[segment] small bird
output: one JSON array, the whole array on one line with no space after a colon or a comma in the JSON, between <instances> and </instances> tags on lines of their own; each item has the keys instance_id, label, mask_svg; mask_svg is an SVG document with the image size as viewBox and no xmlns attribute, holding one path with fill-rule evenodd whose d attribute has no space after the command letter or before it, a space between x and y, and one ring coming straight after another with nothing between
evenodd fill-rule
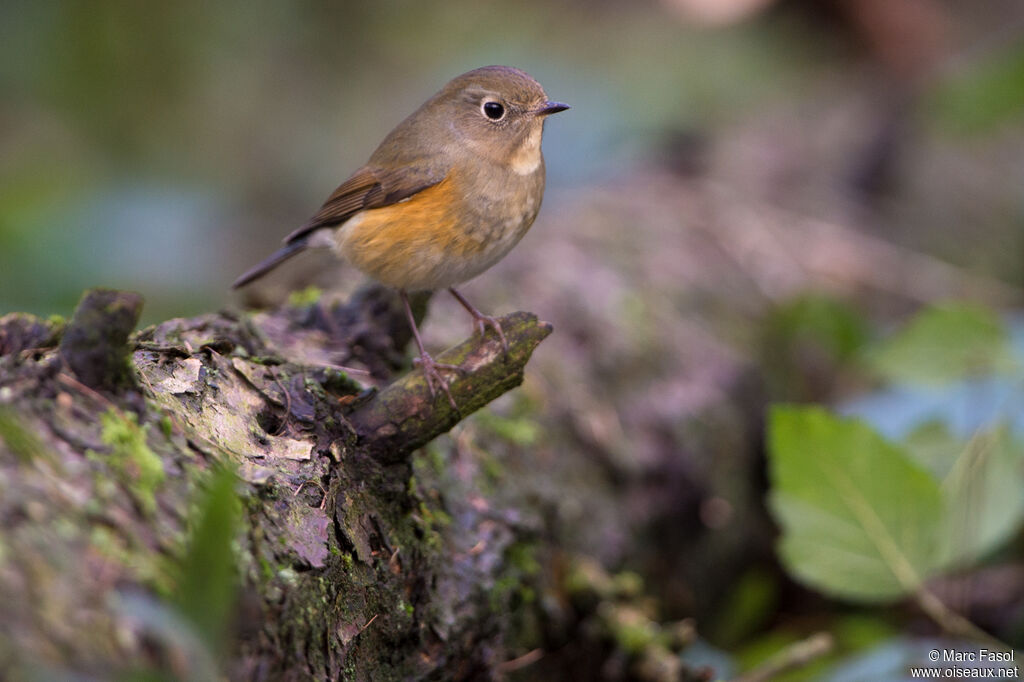
<instances>
[{"instance_id":1,"label":"small bird","mask_svg":"<svg viewBox=\"0 0 1024 682\"><path fill-rule=\"evenodd\" d=\"M310 220L285 238L283 247L234 281L233 288L242 287L308 247L328 247L369 277L398 290L419 351L419 359L432 397L440 386L454 409L458 408L439 369L458 370L456 366L435 362L425 349L410 308L408 291L447 289L470 314L481 337L491 326L507 352L508 343L498 319L479 312L455 287L495 265L523 238L538 214L546 181L541 145L545 117L568 109L569 105L549 100L541 85L524 71L506 66L486 66L457 76L388 134L366 164L339 186Z\"/></svg>"}]
</instances>

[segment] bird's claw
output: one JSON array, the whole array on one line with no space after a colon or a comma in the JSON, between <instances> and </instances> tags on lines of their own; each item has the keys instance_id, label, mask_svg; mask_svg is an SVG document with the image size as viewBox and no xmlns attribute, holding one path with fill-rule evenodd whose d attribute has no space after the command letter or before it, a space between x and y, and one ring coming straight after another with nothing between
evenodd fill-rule
<instances>
[{"instance_id":1,"label":"bird's claw","mask_svg":"<svg viewBox=\"0 0 1024 682\"><path fill-rule=\"evenodd\" d=\"M481 314L475 317L474 324L482 340L486 335L486 327L491 327L497 335L501 342L504 352L507 354L509 350L509 345L500 322L498 318Z\"/></svg>"},{"instance_id":2,"label":"bird's claw","mask_svg":"<svg viewBox=\"0 0 1024 682\"><path fill-rule=\"evenodd\" d=\"M448 383L441 374L439 370L444 370L464 373L464 369L458 365L437 362L428 354L424 352L419 358L415 358L413 362L422 368L429 392L432 398L436 397L438 386L445 393L452 408L458 412L458 407L451 393Z\"/></svg>"},{"instance_id":3,"label":"bird's claw","mask_svg":"<svg viewBox=\"0 0 1024 682\"><path fill-rule=\"evenodd\" d=\"M509 350L509 345L501 325L499 319L482 313L477 309L460 293L455 288L451 287L448 289L453 296L473 317L476 330L480 332L481 340L485 339L486 327L489 326L496 332L502 344L506 356Z\"/></svg>"}]
</instances>

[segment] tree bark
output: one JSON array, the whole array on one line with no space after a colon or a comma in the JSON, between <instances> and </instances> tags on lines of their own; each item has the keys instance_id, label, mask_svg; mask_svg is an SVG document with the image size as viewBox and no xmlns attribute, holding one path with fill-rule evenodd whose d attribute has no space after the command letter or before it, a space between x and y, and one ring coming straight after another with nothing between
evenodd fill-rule
<instances>
[{"instance_id":1,"label":"tree bark","mask_svg":"<svg viewBox=\"0 0 1024 682\"><path fill-rule=\"evenodd\" d=\"M505 354L496 336L473 337L437 358L464 368L450 383L459 411L452 410L442 392L431 398L419 368L399 374L407 334L394 296L371 288L341 306L319 302L256 313L220 313L163 322L129 337L142 305L136 294L104 290L87 292L69 323L18 314L0 320L0 669L11 675L84 673L106 678L132 671L161 670L196 679L219 669L235 679L471 679L494 676L505 656L501 645L515 590L496 590L510 571L507 555L523 534L513 519L491 519L483 506L452 518L442 510L440 484L447 474L418 449L523 380L524 365L552 328L526 312L501 318L511 347ZM182 616L180 591L211 576L188 574L219 563L217 551L230 551L238 592L210 597L235 602L225 649L219 650ZM231 532L230 549L202 549L202 534L213 516L197 514L221 464L237 471L241 521ZM369 376L354 382L348 363L368 368ZM196 551L213 552L196 564Z\"/></svg>"}]
</instances>

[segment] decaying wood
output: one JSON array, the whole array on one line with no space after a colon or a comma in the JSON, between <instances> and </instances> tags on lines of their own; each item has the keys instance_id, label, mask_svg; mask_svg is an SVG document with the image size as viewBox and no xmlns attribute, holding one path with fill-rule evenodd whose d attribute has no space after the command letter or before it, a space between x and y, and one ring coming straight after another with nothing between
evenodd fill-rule
<instances>
[{"instance_id":1,"label":"decaying wood","mask_svg":"<svg viewBox=\"0 0 1024 682\"><path fill-rule=\"evenodd\" d=\"M86 293L78 305L71 321L64 330L59 349L61 359L81 382L89 388L111 390L132 386L133 376L129 363L129 336L135 328L142 310L142 297L132 292L123 292L104 289L95 289Z\"/></svg>"},{"instance_id":2,"label":"decaying wood","mask_svg":"<svg viewBox=\"0 0 1024 682\"><path fill-rule=\"evenodd\" d=\"M130 669L166 669L196 680L209 672L210 651L166 624L176 585L175 566L189 534L190 510L211 469L226 462L238 471L244 519L235 550L244 618L233 634L231 659L218 664L236 679L336 679L471 678L502 663L500 613L515 593L492 591L508 567L503 557L520 532L512 520L489 519L486 508L470 508L455 521L444 514L438 481L446 475L413 454L463 418L520 383L530 354L552 329L526 312L501 318L511 347L506 355L495 335L473 337L438 357L463 368L450 385L460 411L453 412L444 396L430 397L419 368L401 367L407 335L390 292L370 288L344 304L321 301L250 314L219 313L164 322L129 337L142 303L136 294L104 290L88 291L69 324L14 314L0 319L0 540L0 672L22 676L38 669L109 677Z\"/></svg>"}]
</instances>

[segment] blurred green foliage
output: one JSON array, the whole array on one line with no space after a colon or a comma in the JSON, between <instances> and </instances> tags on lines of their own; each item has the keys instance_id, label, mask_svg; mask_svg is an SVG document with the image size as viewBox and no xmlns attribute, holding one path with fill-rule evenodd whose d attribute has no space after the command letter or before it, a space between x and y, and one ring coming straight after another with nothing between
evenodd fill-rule
<instances>
[{"instance_id":1,"label":"blurred green foliage","mask_svg":"<svg viewBox=\"0 0 1024 682\"><path fill-rule=\"evenodd\" d=\"M111 678L124 682L223 679L221 669L228 659L237 617L235 606L238 598L238 560L236 554L237 533L241 530L241 501L236 492L238 477L232 469L218 465L201 476L202 484L196 495L181 558L170 570L173 587L161 598L150 593L127 590L117 592L112 598L119 614L141 628L154 644L152 663L130 668Z\"/></svg>"},{"instance_id":2,"label":"blurred green foliage","mask_svg":"<svg viewBox=\"0 0 1024 682\"><path fill-rule=\"evenodd\" d=\"M18 415L12 410L5 406L0 406L0 442L25 465L38 458L51 458L48 449L35 432L27 428Z\"/></svg>"},{"instance_id":3,"label":"blurred green foliage","mask_svg":"<svg viewBox=\"0 0 1024 682\"><path fill-rule=\"evenodd\" d=\"M939 122L949 129L961 134L978 134L990 132L994 128L1019 120L1024 113L1024 43L1017 41L990 54L945 80L932 97L932 111Z\"/></svg>"},{"instance_id":4,"label":"blurred green foliage","mask_svg":"<svg viewBox=\"0 0 1024 682\"><path fill-rule=\"evenodd\" d=\"M763 629L777 610L780 600L780 586L776 576L769 573L759 566L745 572L736 582L728 598L719 606L720 612L713 624L702 625L702 630L708 633L710 638L721 646L735 646Z\"/></svg>"},{"instance_id":5,"label":"blurred green foliage","mask_svg":"<svg viewBox=\"0 0 1024 682\"><path fill-rule=\"evenodd\" d=\"M241 520L241 501L236 493L237 477L233 470L225 466L217 466L208 476L205 489L199 499L187 542L186 553L182 562L178 587L173 599L181 612L193 625L215 655L225 654L230 631L234 624L238 579L235 543Z\"/></svg>"},{"instance_id":6,"label":"blurred green foliage","mask_svg":"<svg viewBox=\"0 0 1024 682\"><path fill-rule=\"evenodd\" d=\"M769 334L780 337L780 345L810 343L815 345L838 361L848 360L870 339L870 330L867 320L850 303L818 294L808 294L800 296L773 309L765 325Z\"/></svg>"},{"instance_id":7,"label":"blurred green foliage","mask_svg":"<svg viewBox=\"0 0 1024 682\"><path fill-rule=\"evenodd\" d=\"M1005 326L993 311L976 305L953 302L947 302L930 306L912 319L896 333L867 351L866 356L869 365L886 380L895 383L943 384L995 373L1013 371L1016 364L1011 351Z\"/></svg>"},{"instance_id":8,"label":"blurred green foliage","mask_svg":"<svg viewBox=\"0 0 1024 682\"><path fill-rule=\"evenodd\" d=\"M765 380L771 394L782 399L795 400L820 399L830 394L837 382L841 381L844 367L854 364L871 338L871 329L868 319L850 303L821 294L809 293L792 299L772 308L759 328L761 336L759 365L764 372Z\"/></svg>"}]
</instances>

